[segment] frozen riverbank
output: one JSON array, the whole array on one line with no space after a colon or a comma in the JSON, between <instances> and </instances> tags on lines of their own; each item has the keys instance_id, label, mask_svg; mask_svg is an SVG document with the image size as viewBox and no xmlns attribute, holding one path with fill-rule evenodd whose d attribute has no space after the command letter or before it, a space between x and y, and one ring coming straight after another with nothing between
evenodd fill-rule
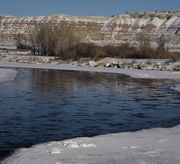
<instances>
[{"instance_id":1,"label":"frozen riverbank","mask_svg":"<svg viewBox=\"0 0 180 164\"><path fill-rule=\"evenodd\" d=\"M177 127L166 129L157 128L157 129L144 130L136 132L123 133L106 135L99 136L91 138L80 138L69 140L57 142L52 142L45 144L41 144L28 149L22 149L18 150L15 154L3 161L2 164L42 164L54 164L77 163L85 163L92 164L97 163L101 164L118 163L126 164L131 163L137 164L141 163L152 164L179 164L180 162L179 153L180 155L180 140L179 136L180 132L180 126Z\"/></svg>"},{"instance_id":2,"label":"frozen riverbank","mask_svg":"<svg viewBox=\"0 0 180 164\"><path fill-rule=\"evenodd\" d=\"M16 70L8 69L0 69L0 82L10 81L14 80L17 74L17 71Z\"/></svg>"},{"instance_id":3,"label":"frozen riverbank","mask_svg":"<svg viewBox=\"0 0 180 164\"><path fill-rule=\"evenodd\" d=\"M147 70L129 69L116 68L98 67L80 66L76 66L69 64L58 64L60 65L54 64L27 64L23 63L7 62L0 62L0 67L4 67L21 68L31 68L46 69L63 70L76 71L80 71L99 72L108 73L123 74L134 78L138 78L155 79L180 79L180 72L163 71L153 70Z\"/></svg>"}]
</instances>

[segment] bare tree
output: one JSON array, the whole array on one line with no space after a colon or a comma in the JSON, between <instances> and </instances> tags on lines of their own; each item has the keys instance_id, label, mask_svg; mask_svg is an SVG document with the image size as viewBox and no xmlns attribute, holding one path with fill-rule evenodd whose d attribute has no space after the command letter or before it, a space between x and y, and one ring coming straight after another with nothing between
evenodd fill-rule
<instances>
[{"instance_id":1,"label":"bare tree","mask_svg":"<svg viewBox=\"0 0 180 164\"><path fill-rule=\"evenodd\" d=\"M31 47L31 52L32 50L33 55L37 55L35 54L40 55L39 50L38 52L37 38L37 31L35 30L29 32L29 38L28 36L29 43Z\"/></svg>"},{"instance_id":2,"label":"bare tree","mask_svg":"<svg viewBox=\"0 0 180 164\"><path fill-rule=\"evenodd\" d=\"M14 38L16 43L17 49L21 49L23 44L23 36L19 33L15 35Z\"/></svg>"},{"instance_id":3,"label":"bare tree","mask_svg":"<svg viewBox=\"0 0 180 164\"><path fill-rule=\"evenodd\" d=\"M65 51L70 47L76 43L78 42L78 40L77 38L70 29L69 27L63 27L63 25L54 26L50 24L38 24L30 34L29 36L29 40L33 54L39 54L45 56L60 56L64 55Z\"/></svg>"}]
</instances>

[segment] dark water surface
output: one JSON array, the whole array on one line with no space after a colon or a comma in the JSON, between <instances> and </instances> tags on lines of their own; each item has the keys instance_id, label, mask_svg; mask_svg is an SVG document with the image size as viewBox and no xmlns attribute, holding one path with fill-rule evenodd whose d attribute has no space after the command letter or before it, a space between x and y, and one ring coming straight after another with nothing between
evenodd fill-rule
<instances>
[{"instance_id":1,"label":"dark water surface","mask_svg":"<svg viewBox=\"0 0 180 164\"><path fill-rule=\"evenodd\" d=\"M28 69L18 69L19 74L16 80L11 82L0 83L0 160L8 155L16 149L22 147L28 147L38 143L57 140L61 140L74 137L85 136L91 136L115 132L132 131L146 128L159 127L168 127L176 125L180 123L180 93L169 90L167 86L170 81L158 80L143 80L133 79L121 75L111 74L81 72L63 71Z\"/></svg>"}]
</instances>

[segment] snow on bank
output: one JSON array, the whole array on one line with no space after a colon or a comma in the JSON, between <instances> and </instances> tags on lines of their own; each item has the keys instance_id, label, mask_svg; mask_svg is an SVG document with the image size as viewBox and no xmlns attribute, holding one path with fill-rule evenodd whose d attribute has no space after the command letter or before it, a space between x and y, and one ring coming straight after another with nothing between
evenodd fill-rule
<instances>
[{"instance_id":1,"label":"snow on bank","mask_svg":"<svg viewBox=\"0 0 180 164\"><path fill-rule=\"evenodd\" d=\"M34 146L28 149L20 149L10 157L3 161L2 164L66 164L73 164L77 163L82 164L96 164L94 163L103 164L115 163L130 164L169 164L180 164L180 136L179 138L180 130L180 126L175 126L177 127L167 129L163 129L159 128L156 129L144 130L136 132L122 133L106 135L99 136L91 138L79 138L68 140L56 142L51 142Z\"/></svg>"},{"instance_id":2,"label":"snow on bank","mask_svg":"<svg viewBox=\"0 0 180 164\"><path fill-rule=\"evenodd\" d=\"M113 68L99 67L81 66L76 66L69 64L58 64L60 65L52 64L30 64L24 63L6 62L0 62L0 67L4 67L21 68L28 68L47 69L62 70L77 71L81 71L96 72L109 73L122 74L135 78L154 79L180 79L180 72L163 71L153 70L147 70L129 69Z\"/></svg>"},{"instance_id":3,"label":"snow on bank","mask_svg":"<svg viewBox=\"0 0 180 164\"><path fill-rule=\"evenodd\" d=\"M8 69L0 69L0 82L10 81L14 80L17 74L17 71L16 70Z\"/></svg>"}]
</instances>

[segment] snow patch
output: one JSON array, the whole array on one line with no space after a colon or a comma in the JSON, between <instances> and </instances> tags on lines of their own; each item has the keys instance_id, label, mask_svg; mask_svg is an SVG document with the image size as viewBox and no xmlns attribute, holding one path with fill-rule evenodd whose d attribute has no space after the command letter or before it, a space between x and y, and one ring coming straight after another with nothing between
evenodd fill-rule
<instances>
[{"instance_id":1,"label":"snow patch","mask_svg":"<svg viewBox=\"0 0 180 164\"><path fill-rule=\"evenodd\" d=\"M81 148L94 148L97 146L95 144L89 143L78 143L74 141L64 141L63 143L64 147L69 148L74 148L72 149L76 148L74 149Z\"/></svg>"},{"instance_id":2,"label":"snow patch","mask_svg":"<svg viewBox=\"0 0 180 164\"><path fill-rule=\"evenodd\" d=\"M173 21L174 23L175 21L178 17L174 17L170 18L167 22L166 21L164 25L167 29L168 28L172 25Z\"/></svg>"},{"instance_id":3,"label":"snow patch","mask_svg":"<svg viewBox=\"0 0 180 164\"><path fill-rule=\"evenodd\" d=\"M155 18L154 17L152 21L150 21L150 24L152 24L156 26L158 29L165 21L165 19L160 19L156 17Z\"/></svg>"},{"instance_id":4,"label":"snow patch","mask_svg":"<svg viewBox=\"0 0 180 164\"><path fill-rule=\"evenodd\" d=\"M60 153L64 150L58 148L54 148L48 153L53 154L62 154Z\"/></svg>"},{"instance_id":5,"label":"snow patch","mask_svg":"<svg viewBox=\"0 0 180 164\"><path fill-rule=\"evenodd\" d=\"M180 163L180 157L179 159L180 149L180 137L179 139L180 125L172 128L166 129L159 128L155 129L145 130L134 132L105 135L84 139L80 138L73 139L65 141L54 142L51 144L43 144L35 146L31 148L22 150L17 152L10 157L3 161L2 160L2 164L43 164L41 163L49 164L82 163L142 163L142 161L145 163L150 164L154 163L163 164L170 160L169 163L174 164ZM92 144L98 146L91 149L85 149L81 146L85 143L84 147L91 147ZM48 152L44 151L49 149L51 149L51 153L46 153ZM162 144L159 143L159 141L162 141ZM167 140L172 142L165 142ZM75 145L75 148L71 145ZM71 146L68 149L67 146ZM63 153L61 153L63 148ZM62 146L62 148L58 148Z\"/></svg>"}]
</instances>

